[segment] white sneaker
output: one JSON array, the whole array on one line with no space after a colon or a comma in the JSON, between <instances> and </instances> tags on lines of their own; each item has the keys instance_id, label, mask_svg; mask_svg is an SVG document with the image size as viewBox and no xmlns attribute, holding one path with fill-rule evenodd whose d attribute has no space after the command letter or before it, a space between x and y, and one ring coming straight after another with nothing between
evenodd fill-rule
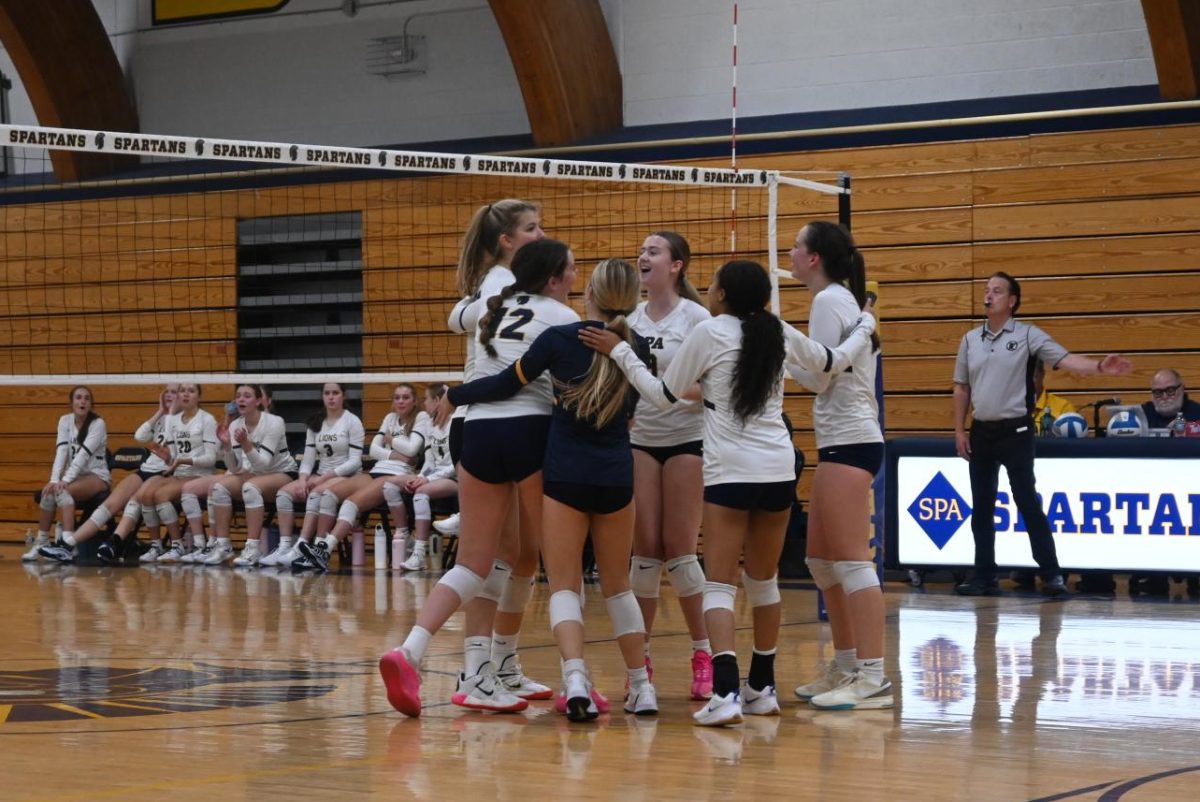
<instances>
[{"instance_id":1,"label":"white sneaker","mask_svg":"<svg viewBox=\"0 0 1200 802\"><path fill-rule=\"evenodd\" d=\"M175 543L158 557L157 563L163 563L168 564L181 563L190 553L182 543Z\"/></svg>"},{"instance_id":2,"label":"white sneaker","mask_svg":"<svg viewBox=\"0 0 1200 802\"><path fill-rule=\"evenodd\" d=\"M740 694L742 702L742 711L744 715L765 716L776 716L780 714L780 710L775 687L769 685L761 691L756 691L746 684L741 687Z\"/></svg>"},{"instance_id":3,"label":"white sneaker","mask_svg":"<svg viewBox=\"0 0 1200 802\"><path fill-rule=\"evenodd\" d=\"M523 700L546 700L552 698L553 694L552 688L537 682L525 676L517 653L506 655L496 670L496 676L507 690Z\"/></svg>"},{"instance_id":4,"label":"white sneaker","mask_svg":"<svg viewBox=\"0 0 1200 802\"><path fill-rule=\"evenodd\" d=\"M302 556L298 549L299 540L297 540L289 547L277 555L275 564L280 567L290 568L294 562Z\"/></svg>"},{"instance_id":5,"label":"white sneaker","mask_svg":"<svg viewBox=\"0 0 1200 802\"><path fill-rule=\"evenodd\" d=\"M202 564L209 556L215 546L215 542L201 547L195 547L190 551L184 553L179 562L185 564Z\"/></svg>"},{"instance_id":6,"label":"white sneaker","mask_svg":"<svg viewBox=\"0 0 1200 802\"><path fill-rule=\"evenodd\" d=\"M585 673L580 671L572 671L564 680L563 698L564 702L562 711L570 721L579 722L594 720L599 717L599 710L592 692L591 684Z\"/></svg>"},{"instance_id":7,"label":"white sneaker","mask_svg":"<svg viewBox=\"0 0 1200 802\"><path fill-rule=\"evenodd\" d=\"M741 702L737 691L732 691L724 696L720 696L715 693L705 706L693 714L695 724L702 726L723 726L741 723L743 719Z\"/></svg>"},{"instance_id":8,"label":"white sneaker","mask_svg":"<svg viewBox=\"0 0 1200 802\"><path fill-rule=\"evenodd\" d=\"M414 551L400 566L401 570L414 572L426 570L426 554Z\"/></svg>"},{"instance_id":9,"label":"white sneaker","mask_svg":"<svg viewBox=\"0 0 1200 802\"><path fill-rule=\"evenodd\" d=\"M807 701L816 696L837 688L850 675L839 667L836 661L831 660L823 668L822 674L811 683L797 687L794 692L799 699Z\"/></svg>"},{"instance_id":10,"label":"white sneaker","mask_svg":"<svg viewBox=\"0 0 1200 802\"><path fill-rule=\"evenodd\" d=\"M271 552L261 557L258 562L259 566L275 567L281 565L290 565L290 562L284 563L282 558L292 550L293 546L292 541L286 544L281 540L279 545Z\"/></svg>"},{"instance_id":11,"label":"white sneaker","mask_svg":"<svg viewBox=\"0 0 1200 802\"><path fill-rule=\"evenodd\" d=\"M234 559L234 550L232 545L214 545L206 549L208 555L203 559L197 559L194 563L209 566L221 565Z\"/></svg>"},{"instance_id":12,"label":"white sneaker","mask_svg":"<svg viewBox=\"0 0 1200 802\"><path fill-rule=\"evenodd\" d=\"M460 514L456 513L446 518L435 522L434 521L433 526L436 530L444 535L451 536L458 535L460 530Z\"/></svg>"},{"instance_id":13,"label":"white sneaker","mask_svg":"<svg viewBox=\"0 0 1200 802\"><path fill-rule=\"evenodd\" d=\"M252 541L246 543L241 553L237 558L233 560L233 565L237 567L254 567L259 564L262 556L259 551L258 545L258 541Z\"/></svg>"},{"instance_id":14,"label":"white sneaker","mask_svg":"<svg viewBox=\"0 0 1200 802\"><path fill-rule=\"evenodd\" d=\"M157 562L164 552L159 541L152 541L147 551L142 554L139 558L139 563L145 564Z\"/></svg>"},{"instance_id":15,"label":"white sneaker","mask_svg":"<svg viewBox=\"0 0 1200 802\"><path fill-rule=\"evenodd\" d=\"M811 706L818 709L829 710L879 709L893 707L894 699L891 682L885 678L881 684L874 683L858 671L848 675L838 687L825 693L815 696L809 700Z\"/></svg>"},{"instance_id":16,"label":"white sneaker","mask_svg":"<svg viewBox=\"0 0 1200 802\"><path fill-rule=\"evenodd\" d=\"M491 712L518 712L528 708L528 702L518 697L511 692L497 679L493 665L487 661L478 673L470 677L459 674L456 690L451 699L453 704L469 709Z\"/></svg>"},{"instance_id":17,"label":"white sneaker","mask_svg":"<svg viewBox=\"0 0 1200 802\"><path fill-rule=\"evenodd\" d=\"M658 714L657 695L653 685L648 682L643 685L636 687L631 687L624 704L625 713L630 713L640 716L649 716Z\"/></svg>"},{"instance_id":18,"label":"white sneaker","mask_svg":"<svg viewBox=\"0 0 1200 802\"><path fill-rule=\"evenodd\" d=\"M21 562L35 562L39 560L40 556L38 550L40 547L50 545L50 540L48 535L37 535L33 540L29 541L30 548L21 557Z\"/></svg>"}]
</instances>

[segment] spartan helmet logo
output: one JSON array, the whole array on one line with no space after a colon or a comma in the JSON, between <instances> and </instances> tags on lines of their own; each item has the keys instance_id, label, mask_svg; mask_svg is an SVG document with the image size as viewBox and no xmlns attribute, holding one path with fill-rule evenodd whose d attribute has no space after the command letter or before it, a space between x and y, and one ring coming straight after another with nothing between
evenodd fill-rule
<instances>
[{"instance_id":1,"label":"spartan helmet logo","mask_svg":"<svg viewBox=\"0 0 1200 802\"><path fill-rule=\"evenodd\" d=\"M1006 345L1006 349L1009 351L1014 351L1018 350L1019 346L1019 342L1015 341L1009 341Z\"/></svg>"},{"instance_id":2,"label":"spartan helmet logo","mask_svg":"<svg viewBox=\"0 0 1200 802\"><path fill-rule=\"evenodd\" d=\"M197 156L203 155L205 151L205 141L202 139L198 139L195 143L195 152Z\"/></svg>"},{"instance_id":3,"label":"spartan helmet logo","mask_svg":"<svg viewBox=\"0 0 1200 802\"><path fill-rule=\"evenodd\" d=\"M96 134L95 139L95 147L98 149L103 149L105 142L105 134L101 132Z\"/></svg>"},{"instance_id":4,"label":"spartan helmet logo","mask_svg":"<svg viewBox=\"0 0 1200 802\"><path fill-rule=\"evenodd\" d=\"M299 154L299 149L298 145L292 145L289 149L289 156L292 161L297 161Z\"/></svg>"},{"instance_id":5,"label":"spartan helmet logo","mask_svg":"<svg viewBox=\"0 0 1200 802\"><path fill-rule=\"evenodd\" d=\"M543 163L543 171L544 175L550 175L551 164L550 160L545 160Z\"/></svg>"},{"instance_id":6,"label":"spartan helmet logo","mask_svg":"<svg viewBox=\"0 0 1200 802\"><path fill-rule=\"evenodd\" d=\"M463 170L469 170L471 165L471 156L464 156L463 161Z\"/></svg>"},{"instance_id":7,"label":"spartan helmet logo","mask_svg":"<svg viewBox=\"0 0 1200 802\"><path fill-rule=\"evenodd\" d=\"M765 185L768 181L767 176L767 171L760 171L760 183Z\"/></svg>"},{"instance_id":8,"label":"spartan helmet logo","mask_svg":"<svg viewBox=\"0 0 1200 802\"><path fill-rule=\"evenodd\" d=\"M694 182L698 181L699 172L698 168L693 168L691 175L691 180Z\"/></svg>"},{"instance_id":9,"label":"spartan helmet logo","mask_svg":"<svg viewBox=\"0 0 1200 802\"><path fill-rule=\"evenodd\" d=\"M618 169L618 176L622 179L626 177L627 171L627 167L625 164L621 164Z\"/></svg>"},{"instance_id":10,"label":"spartan helmet logo","mask_svg":"<svg viewBox=\"0 0 1200 802\"><path fill-rule=\"evenodd\" d=\"M381 167L386 165L387 159L387 155L385 151L380 151L378 155L378 162Z\"/></svg>"}]
</instances>

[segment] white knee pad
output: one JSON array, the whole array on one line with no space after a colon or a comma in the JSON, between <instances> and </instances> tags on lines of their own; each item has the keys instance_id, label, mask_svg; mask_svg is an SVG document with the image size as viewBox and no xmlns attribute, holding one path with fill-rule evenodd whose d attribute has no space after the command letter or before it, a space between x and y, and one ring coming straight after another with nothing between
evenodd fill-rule
<instances>
[{"instance_id":1,"label":"white knee pad","mask_svg":"<svg viewBox=\"0 0 1200 802\"><path fill-rule=\"evenodd\" d=\"M294 501L291 494L285 491L281 491L276 494L275 504L277 513L294 513Z\"/></svg>"},{"instance_id":2,"label":"white knee pad","mask_svg":"<svg viewBox=\"0 0 1200 802\"><path fill-rule=\"evenodd\" d=\"M141 517L146 526L151 527L156 527L161 525L160 517L155 506L151 505L140 505L140 511ZM173 517L177 517L173 505L172 507Z\"/></svg>"},{"instance_id":3,"label":"white knee pad","mask_svg":"<svg viewBox=\"0 0 1200 802\"><path fill-rule=\"evenodd\" d=\"M657 559L634 555L631 560L629 583L633 593L637 598L655 599L659 597L663 562Z\"/></svg>"},{"instance_id":4,"label":"white knee pad","mask_svg":"<svg viewBox=\"0 0 1200 802\"><path fill-rule=\"evenodd\" d=\"M310 493L307 497L305 503L305 515L319 515L323 494L319 493Z\"/></svg>"},{"instance_id":5,"label":"white knee pad","mask_svg":"<svg viewBox=\"0 0 1200 802\"><path fill-rule=\"evenodd\" d=\"M703 592L706 579L695 553L674 558L666 562L667 576L680 598L685 598Z\"/></svg>"},{"instance_id":6,"label":"white knee pad","mask_svg":"<svg viewBox=\"0 0 1200 802\"><path fill-rule=\"evenodd\" d=\"M511 566L500 560L494 560L493 567L477 596L499 603L511 573Z\"/></svg>"},{"instance_id":7,"label":"white knee pad","mask_svg":"<svg viewBox=\"0 0 1200 802\"><path fill-rule=\"evenodd\" d=\"M560 590L551 595L549 603L549 618L552 632L559 624L567 622L576 622L583 624L581 599L577 593L567 590Z\"/></svg>"},{"instance_id":8,"label":"white knee pad","mask_svg":"<svg viewBox=\"0 0 1200 802\"><path fill-rule=\"evenodd\" d=\"M208 503L209 507L232 507L232 496L229 490L222 484L214 484L209 492Z\"/></svg>"},{"instance_id":9,"label":"white knee pad","mask_svg":"<svg viewBox=\"0 0 1200 802\"><path fill-rule=\"evenodd\" d=\"M413 496L414 520L432 520L432 515L430 501L430 497L424 493L419 493Z\"/></svg>"},{"instance_id":10,"label":"white knee pad","mask_svg":"<svg viewBox=\"0 0 1200 802\"><path fill-rule=\"evenodd\" d=\"M184 516L189 520L197 519L202 517L202 511L199 499L196 495L189 493L182 493L180 503ZM163 515L164 507L161 503L157 508L160 514L160 518L165 521L173 520L170 516Z\"/></svg>"},{"instance_id":11,"label":"white knee pad","mask_svg":"<svg viewBox=\"0 0 1200 802\"><path fill-rule=\"evenodd\" d=\"M177 523L179 514L172 503L168 501L159 503L154 509L160 522L165 523ZM196 518L200 517L200 512L197 498L193 496L191 498L196 505L196 510L195 515L187 514L187 518ZM186 514L187 511L187 496L185 496L182 503Z\"/></svg>"},{"instance_id":12,"label":"white knee pad","mask_svg":"<svg viewBox=\"0 0 1200 802\"><path fill-rule=\"evenodd\" d=\"M400 486L391 482L385 482L383 486L383 494L387 507L395 507L403 504L403 492Z\"/></svg>"},{"instance_id":13,"label":"white knee pad","mask_svg":"<svg viewBox=\"0 0 1200 802\"><path fill-rule=\"evenodd\" d=\"M461 600L461 604L465 604L479 595L484 585L484 580L473 572L463 566L457 564L440 579L438 584L444 584L456 593Z\"/></svg>"},{"instance_id":14,"label":"white knee pad","mask_svg":"<svg viewBox=\"0 0 1200 802\"><path fill-rule=\"evenodd\" d=\"M721 609L734 612L737 588L733 585L706 580L702 606L704 612Z\"/></svg>"},{"instance_id":15,"label":"white knee pad","mask_svg":"<svg viewBox=\"0 0 1200 802\"><path fill-rule=\"evenodd\" d=\"M777 575L765 580L756 580L743 572L743 585L752 608L764 607L780 603L781 598L778 586L778 579Z\"/></svg>"},{"instance_id":16,"label":"white knee pad","mask_svg":"<svg viewBox=\"0 0 1200 802\"><path fill-rule=\"evenodd\" d=\"M805 561L813 577L815 583L820 590L824 591L837 585L840 580L834 568L834 562L822 558L808 557Z\"/></svg>"},{"instance_id":17,"label":"white knee pad","mask_svg":"<svg viewBox=\"0 0 1200 802\"><path fill-rule=\"evenodd\" d=\"M73 506L75 502L73 497L67 488L63 488L58 491L55 497L55 504L59 507Z\"/></svg>"},{"instance_id":18,"label":"white knee pad","mask_svg":"<svg viewBox=\"0 0 1200 802\"><path fill-rule=\"evenodd\" d=\"M100 504L88 519L99 528L103 529L108 522L112 519L112 514L105 505ZM139 507L133 502L129 502L134 506L135 510Z\"/></svg>"},{"instance_id":19,"label":"white knee pad","mask_svg":"<svg viewBox=\"0 0 1200 802\"><path fill-rule=\"evenodd\" d=\"M135 521L137 521L141 516L141 504L134 499L130 499L122 510L122 518L128 517Z\"/></svg>"},{"instance_id":20,"label":"white knee pad","mask_svg":"<svg viewBox=\"0 0 1200 802\"><path fill-rule=\"evenodd\" d=\"M359 512L357 505L349 499L341 503L340 509L337 513L337 520L346 522L352 526L356 523ZM322 509L325 505L325 494L322 494L321 503Z\"/></svg>"},{"instance_id":21,"label":"white knee pad","mask_svg":"<svg viewBox=\"0 0 1200 802\"><path fill-rule=\"evenodd\" d=\"M348 501L339 503L338 497L330 490L322 492L318 509L319 514L330 516L336 516L342 520L346 520L353 526L357 521L359 511L358 506ZM348 507L350 517L346 517Z\"/></svg>"},{"instance_id":22,"label":"white knee pad","mask_svg":"<svg viewBox=\"0 0 1200 802\"><path fill-rule=\"evenodd\" d=\"M612 624L615 638L629 634L645 632L644 620L640 608L632 591L628 590L605 599L606 606Z\"/></svg>"},{"instance_id":23,"label":"white knee pad","mask_svg":"<svg viewBox=\"0 0 1200 802\"><path fill-rule=\"evenodd\" d=\"M242 488L242 497L245 510L255 509L262 509L264 506L264 499L260 488L248 481Z\"/></svg>"},{"instance_id":24,"label":"white knee pad","mask_svg":"<svg viewBox=\"0 0 1200 802\"><path fill-rule=\"evenodd\" d=\"M523 613L534 589L534 577L520 577L510 574L499 599L498 612L509 613Z\"/></svg>"},{"instance_id":25,"label":"white knee pad","mask_svg":"<svg viewBox=\"0 0 1200 802\"><path fill-rule=\"evenodd\" d=\"M858 591L879 586L879 580L874 563L869 561L836 561L834 565L834 569L846 595L850 595Z\"/></svg>"},{"instance_id":26,"label":"white knee pad","mask_svg":"<svg viewBox=\"0 0 1200 802\"><path fill-rule=\"evenodd\" d=\"M54 511L57 507L56 501L57 493L42 493L39 502L40 509L47 511Z\"/></svg>"}]
</instances>

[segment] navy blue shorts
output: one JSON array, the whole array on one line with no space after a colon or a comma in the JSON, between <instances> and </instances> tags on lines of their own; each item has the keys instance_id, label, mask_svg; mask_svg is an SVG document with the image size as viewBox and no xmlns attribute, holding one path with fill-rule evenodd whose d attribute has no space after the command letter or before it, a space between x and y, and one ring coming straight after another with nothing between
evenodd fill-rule
<instances>
[{"instance_id":1,"label":"navy blue shorts","mask_svg":"<svg viewBox=\"0 0 1200 802\"><path fill-rule=\"evenodd\" d=\"M633 501L633 486L621 487L601 486L571 482L544 481L543 495L585 514L606 515L622 510Z\"/></svg>"},{"instance_id":2,"label":"navy blue shorts","mask_svg":"<svg viewBox=\"0 0 1200 802\"><path fill-rule=\"evenodd\" d=\"M139 468L136 473L142 480L143 482L147 481L152 478L162 476L161 471L157 472L147 472L143 469Z\"/></svg>"},{"instance_id":3,"label":"navy blue shorts","mask_svg":"<svg viewBox=\"0 0 1200 802\"><path fill-rule=\"evenodd\" d=\"M823 448L818 450L818 463L825 462L848 465L865 471L873 476L877 475L883 463L884 455L884 443L861 443L860 444L840 445Z\"/></svg>"},{"instance_id":4,"label":"navy blue shorts","mask_svg":"<svg viewBox=\"0 0 1200 802\"><path fill-rule=\"evenodd\" d=\"M474 477L491 484L498 484L521 481L542 469L551 418L550 414L510 418L482 419L467 422L464 428L463 447L461 466Z\"/></svg>"},{"instance_id":5,"label":"navy blue shorts","mask_svg":"<svg viewBox=\"0 0 1200 802\"><path fill-rule=\"evenodd\" d=\"M704 491L704 502L739 510L750 511L778 512L790 509L795 500L796 480L787 480L780 482L756 483L736 482L705 486Z\"/></svg>"},{"instance_id":6,"label":"navy blue shorts","mask_svg":"<svg viewBox=\"0 0 1200 802\"><path fill-rule=\"evenodd\" d=\"M451 460L453 465L457 465L461 462L463 447L463 437L465 418L461 417L451 419L448 437L448 443Z\"/></svg>"},{"instance_id":7,"label":"navy blue shorts","mask_svg":"<svg viewBox=\"0 0 1200 802\"><path fill-rule=\"evenodd\" d=\"M631 444L632 448L648 454L656 460L660 465L664 465L671 458L682 455L693 455L699 457L703 457L703 444L701 440L698 440L671 446L655 446Z\"/></svg>"}]
</instances>

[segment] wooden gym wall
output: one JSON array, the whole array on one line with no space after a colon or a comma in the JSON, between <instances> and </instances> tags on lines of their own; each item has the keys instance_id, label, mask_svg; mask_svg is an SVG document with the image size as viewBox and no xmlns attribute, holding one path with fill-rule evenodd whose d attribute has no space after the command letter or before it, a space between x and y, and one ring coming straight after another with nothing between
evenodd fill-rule
<instances>
[{"instance_id":1,"label":"wooden gym wall","mask_svg":"<svg viewBox=\"0 0 1200 802\"><path fill-rule=\"evenodd\" d=\"M1084 353L1127 352L1136 360L1133 377L1079 379L1052 372L1047 385L1078 403L1113 394L1141 402L1155 368L1173 366L1200 389L1200 126L1188 125L742 157L741 166L801 171L848 171L854 178L854 231L872 278L881 282L887 427L890 435L951 433L950 387L954 357L961 334L980 322L982 285L995 270L1007 270L1024 282L1023 318L1043 326L1067 348ZM6 317L0 317L0 348L15 369L84 374L105 363L143 372L232 371L236 363L236 222L239 218L344 211L363 212L364 304L364 370L459 370L460 340L444 331L445 316L455 299L453 265L463 225L476 204L494 199L490 178L457 183L436 219L411 212L406 202L433 189L410 180L372 180L268 189L118 198L0 208ZM48 480L57 418L66 411L66 387L0 388L0 522L0 537L11 540L35 519L30 493ZM104 387L96 390L113 449L131 443L131 433L152 411L158 387ZM832 199L787 189L781 197L781 265L797 229L808 219L834 216ZM723 222L695 241L694 283L707 285L726 234ZM789 384L787 410L798 427L796 442L815 461L809 398ZM638 224L614 241L588 244L593 251L631 256L648 229ZM808 294L784 281L784 317L802 325L808 315ZM578 244L585 221L545 210L552 235ZM390 387L368 387L363 420L370 430L386 411ZM419 263L395 268L400 251L409 253L415 236L421 239ZM205 405L216 414L230 388L207 388ZM801 479L801 494L806 495L811 469ZM761 229L761 219L742 223ZM32 230L57 236L26 236Z\"/></svg>"}]
</instances>

